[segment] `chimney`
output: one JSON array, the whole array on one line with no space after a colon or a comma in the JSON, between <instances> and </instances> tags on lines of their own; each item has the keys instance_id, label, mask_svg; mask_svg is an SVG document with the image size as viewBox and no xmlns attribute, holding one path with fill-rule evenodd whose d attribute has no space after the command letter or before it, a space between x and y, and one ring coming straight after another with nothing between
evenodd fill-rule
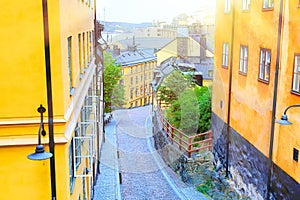
<instances>
[{"instance_id":1,"label":"chimney","mask_svg":"<svg viewBox=\"0 0 300 200\"><path fill-rule=\"evenodd\" d=\"M206 38L205 34L202 34L200 38L200 58L203 59L206 57L206 48L207 50L206 42Z\"/></svg>"},{"instance_id":2,"label":"chimney","mask_svg":"<svg viewBox=\"0 0 300 200\"><path fill-rule=\"evenodd\" d=\"M118 48L118 45L113 45L113 57L119 56L120 54L120 48Z\"/></svg>"}]
</instances>

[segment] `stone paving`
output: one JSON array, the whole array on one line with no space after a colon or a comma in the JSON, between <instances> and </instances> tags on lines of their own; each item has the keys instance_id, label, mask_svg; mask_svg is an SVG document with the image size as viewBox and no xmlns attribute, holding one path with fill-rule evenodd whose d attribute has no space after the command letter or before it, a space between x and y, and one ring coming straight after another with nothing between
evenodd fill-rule
<instances>
[{"instance_id":1,"label":"stone paving","mask_svg":"<svg viewBox=\"0 0 300 200\"><path fill-rule=\"evenodd\" d=\"M149 106L126 110L119 110L114 112L112 121L105 127L106 139L101 151L101 164L100 169L101 173L97 181L94 191L94 200L111 200L115 199L134 200L164 200L195 199L199 200L207 198L193 188L186 185L180 179L169 167L165 165L154 148L152 139L151 109L150 105Z\"/></svg>"}]
</instances>

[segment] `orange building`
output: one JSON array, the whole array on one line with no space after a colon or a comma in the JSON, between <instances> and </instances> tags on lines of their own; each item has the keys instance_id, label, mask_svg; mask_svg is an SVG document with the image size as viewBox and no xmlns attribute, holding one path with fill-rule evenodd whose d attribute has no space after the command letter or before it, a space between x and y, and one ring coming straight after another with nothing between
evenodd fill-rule
<instances>
[{"instance_id":1,"label":"orange building","mask_svg":"<svg viewBox=\"0 0 300 200\"><path fill-rule=\"evenodd\" d=\"M300 108L292 108L288 110L287 115L293 124L289 126L282 126L276 123L281 117L286 107L300 103L300 41L298 36L300 20L300 2L295 0L289 1L284 0L276 1L271 0L255 1L246 0L240 1L218 0L216 10L215 61L215 66L213 82L212 117L212 128L214 136L214 152L216 160L225 168L227 175L231 174L242 191L256 199L268 199L272 197L276 199L293 199L300 194L300 168L298 158L298 152L300 148Z\"/></svg>"}]
</instances>

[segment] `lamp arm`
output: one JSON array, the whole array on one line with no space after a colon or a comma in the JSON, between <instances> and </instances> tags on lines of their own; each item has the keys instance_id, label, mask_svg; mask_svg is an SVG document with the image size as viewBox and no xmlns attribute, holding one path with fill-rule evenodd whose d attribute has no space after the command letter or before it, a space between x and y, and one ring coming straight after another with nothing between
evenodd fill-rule
<instances>
[{"instance_id":1,"label":"lamp arm","mask_svg":"<svg viewBox=\"0 0 300 200\"><path fill-rule=\"evenodd\" d=\"M286 114L286 113L288 110L289 109L293 107L300 107L300 104L297 104L289 106L285 109L284 114L285 116Z\"/></svg>"}]
</instances>

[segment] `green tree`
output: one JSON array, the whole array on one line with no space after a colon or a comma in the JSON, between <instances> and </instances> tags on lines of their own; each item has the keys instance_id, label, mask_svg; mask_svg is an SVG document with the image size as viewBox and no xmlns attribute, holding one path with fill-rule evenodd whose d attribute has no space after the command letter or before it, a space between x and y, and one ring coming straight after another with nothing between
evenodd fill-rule
<instances>
[{"instance_id":1,"label":"green tree","mask_svg":"<svg viewBox=\"0 0 300 200\"><path fill-rule=\"evenodd\" d=\"M158 98L164 103L168 106L169 106L177 100L180 93L181 92L185 90L185 89L189 87L188 81L183 74L179 71L175 70L168 76L164 79L163 83L158 89Z\"/></svg>"},{"instance_id":2,"label":"green tree","mask_svg":"<svg viewBox=\"0 0 300 200\"><path fill-rule=\"evenodd\" d=\"M211 126L211 87L208 87L205 86L201 87L196 87L195 90L196 95L198 98L199 111L200 115L199 120L199 127L198 132L202 133L207 131L210 130Z\"/></svg>"},{"instance_id":3,"label":"green tree","mask_svg":"<svg viewBox=\"0 0 300 200\"><path fill-rule=\"evenodd\" d=\"M166 113L166 117L169 122L175 127L180 129L187 134L192 135L208 131L210 129L211 117L211 89L205 86L201 87L198 86L191 81L192 79L184 75L179 71L175 71L166 77L162 85L158 89L158 96L161 101L165 103L167 108Z\"/></svg>"},{"instance_id":4,"label":"green tree","mask_svg":"<svg viewBox=\"0 0 300 200\"><path fill-rule=\"evenodd\" d=\"M111 53L104 52L104 94L105 108L105 112L108 113L112 111L112 108L117 108L122 106L124 102L124 88L118 84L119 81L122 77L121 71L119 66L115 64L115 60L112 57Z\"/></svg>"}]
</instances>

